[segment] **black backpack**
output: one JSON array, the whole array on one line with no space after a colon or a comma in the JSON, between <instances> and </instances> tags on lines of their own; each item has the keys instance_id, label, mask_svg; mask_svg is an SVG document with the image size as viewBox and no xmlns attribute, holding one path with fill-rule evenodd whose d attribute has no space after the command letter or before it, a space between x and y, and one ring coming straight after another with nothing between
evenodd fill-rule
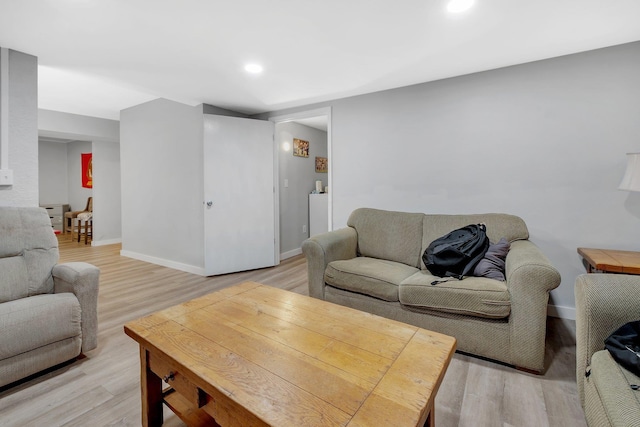
<instances>
[{"instance_id":1,"label":"black backpack","mask_svg":"<svg viewBox=\"0 0 640 427\"><path fill-rule=\"evenodd\" d=\"M612 357L623 367L636 375L640 375L640 321L634 321L625 324L612 333L605 341L605 348L610 352Z\"/></svg>"},{"instance_id":2,"label":"black backpack","mask_svg":"<svg viewBox=\"0 0 640 427\"><path fill-rule=\"evenodd\" d=\"M441 277L453 277L461 279L470 272L485 255L489 247L490 243L486 233L486 226L483 224L472 224L453 231L444 236L437 239L432 242L425 251L422 258L425 265L432 274Z\"/></svg>"}]
</instances>

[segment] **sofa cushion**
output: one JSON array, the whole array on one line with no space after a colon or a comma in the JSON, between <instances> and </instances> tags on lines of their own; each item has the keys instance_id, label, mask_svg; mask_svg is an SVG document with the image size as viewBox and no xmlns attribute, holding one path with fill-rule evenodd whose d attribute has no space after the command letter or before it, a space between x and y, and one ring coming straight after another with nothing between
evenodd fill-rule
<instances>
[{"instance_id":1,"label":"sofa cushion","mask_svg":"<svg viewBox=\"0 0 640 427\"><path fill-rule=\"evenodd\" d=\"M51 228L51 221L45 209L35 208L0 207L0 261L1 272L0 279L0 302L11 300L16 296L21 297L53 292L53 279L51 273L52 268L58 260L59 256L57 240Z\"/></svg>"},{"instance_id":2,"label":"sofa cushion","mask_svg":"<svg viewBox=\"0 0 640 427\"><path fill-rule=\"evenodd\" d=\"M405 279L399 286L399 301L404 305L424 308L451 313L455 313L488 318L506 318L510 313L510 296L506 284L500 281L479 277L467 277L463 280L451 279L432 286L431 282L443 279L432 275L427 270L422 270Z\"/></svg>"},{"instance_id":3,"label":"sofa cushion","mask_svg":"<svg viewBox=\"0 0 640 427\"><path fill-rule=\"evenodd\" d=\"M502 281L506 280L505 276L506 258L510 248L510 244L504 237L497 243L491 244L484 256L475 267L472 275L476 276L489 278Z\"/></svg>"},{"instance_id":4,"label":"sofa cushion","mask_svg":"<svg viewBox=\"0 0 640 427\"><path fill-rule=\"evenodd\" d=\"M420 249L422 244L423 224L424 213L413 213L395 212L366 208L354 210L350 216L347 224L356 230L358 237L358 251L361 256L394 261L414 267L420 267L422 253Z\"/></svg>"},{"instance_id":5,"label":"sofa cushion","mask_svg":"<svg viewBox=\"0 0 640 427\"><path fill-rule=\"evenodd\" d=\"M0 331L2 331L0 350L0 360L4 359L56 342L81 335L81 309L77 299L72 293L63 293L59 294L47 294L24 298L0 304Z\"/></svg>"},{"instance_id":6,"label":"sofa cushion","mask_svg":"<svg viewBox=\"0 0 640 427\"><path fill-rule=\"evenodd\" d=\"M418 271L417 268L408 266L402 263L365 257L358 257L347 260L341 260L330 262L325 270L324 279L326 283L334 287L349 291L360 293L387 301L398 302L398 287L401 282Z\"/></svg>"},{"instance_id":7,"label":"sofa cushion","mask_svg":"<svg viewBox=\"0 0 640 427\"><path fill-rule=\"evenodd\" d=\"M486 214L450 215L432 214L424 215L421 255L426 249L432 241L456 229L471 224L485 223L487 230L487 235L492 243L498 242L501 238L505 238L509 242L528 239L529 235L527 227L522 219L514 215L493 213ZM421 269L426 270L424 263L421 263Z\"/></svg>"},{"instance_id":8,"label":"sofa cushion","mask_svg":"<svg viewBox=\"0 0 640 427\"><path fill-rule=\"evenodd\" d=\"M593 354L591 360L591 374L588 380L592 381L599 395L609 421L613 425L627 426L636 425L640 417L640 391L631 390L630 384L640 385L640 377L637 376L618 365L607 350L602 350Z\"/></svg>"}]
</instances>

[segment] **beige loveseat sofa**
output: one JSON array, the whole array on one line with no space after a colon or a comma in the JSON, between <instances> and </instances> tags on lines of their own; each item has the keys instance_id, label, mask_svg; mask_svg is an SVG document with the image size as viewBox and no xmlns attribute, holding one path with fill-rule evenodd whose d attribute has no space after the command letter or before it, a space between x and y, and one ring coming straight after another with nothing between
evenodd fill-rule
<instances>
[{"instance_id":1,"label":"beige loveseat sofa","mask_svg":"<svg viewBox=\"0 0 640 427\"><path fill-rule=\"evenodd\" d=\"M577 277L575 285L576 317L576 372L578 391L588 424L593 427L622 426L640 426L640 390L632 390L631 385L640 386L640 377L619 366L604 347L604 340L618 328L628 322L640 320L640 276L605 274L587 274Z\"/></svg>"},{"instance_id":2,"label":"beige loveseat sofa","mask_svg":"<svg viewBox=\"0 0 640 427\"><path fill-rule=\"evenodd\" d=\"M47 212L40 208L26 208L0 207L0 387L73 358L84 352L94 349L97 345L97 306L99 269L87 263L56 264L59 258L58 243L51 227L51 223Z\"/></svg>"},{"instance_id":3,"label":"beige loveseat sofa","mask_svg":"<svg viewBox=\"0 0 640 427\"><path fill-rule=\"evenodd\" d=\"M528 229L521 218L504 214L454 215L429 215L362 208L353 212L348 220L348 227L312 237L304 242L302 248L308 262L309 292L311 296L397 320L452 336L458 340L458 350L504 362L525 369L539 372L544 369L545 340L548 294L561 283L559 274L537 247L528 240ZM472 277L431 285L438 278L431 275L422 262L422 254L431 241L453 230L474 223L485 223L491 243L506 238L512 245L506 259L506 282L480 277Z\"/></svg>"}]
</instances>

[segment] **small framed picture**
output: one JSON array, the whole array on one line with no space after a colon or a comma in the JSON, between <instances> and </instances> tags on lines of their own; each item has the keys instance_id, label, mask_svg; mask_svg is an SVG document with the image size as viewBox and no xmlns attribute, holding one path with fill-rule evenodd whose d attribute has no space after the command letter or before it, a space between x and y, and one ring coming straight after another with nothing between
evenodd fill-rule
<instances>
[{"instance_id":1,"label":"small framed picture","mask_svg":"<svg viewBox=\"0 0 640 427\"><path fill-rule=\"evenodd\" d=\"M315 172L320 173L327 173L328 169L328 159L325 157L315 157Z\"/></svg>"},{"instance_id":2,"label":"small framed picture","mask_svg":"<svg viewBox=\"0 0 640 427\"><path fill-rule=\"evenodd\" d=\"M294 156L303 157L309 157L309 142L294 137L293 142L293 154Z\"/></svg>"}]
</instances>

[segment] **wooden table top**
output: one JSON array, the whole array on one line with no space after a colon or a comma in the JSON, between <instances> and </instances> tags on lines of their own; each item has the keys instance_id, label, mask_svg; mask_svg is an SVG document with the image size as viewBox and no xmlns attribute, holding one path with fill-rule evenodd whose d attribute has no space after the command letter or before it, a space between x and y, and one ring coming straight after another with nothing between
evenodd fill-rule
<instances>
[{"instance_id":1,"label":"wooden table top","mask_svg":"<svg viewBox=\"0 0 640 427\"><path fill-rule=\"evenodd\" d=\"M267 425L280 426L422 426L433 408L435 396L455 349L455 338L320 300L252 282L246 282L179 305L126 324L125 332L151 353L160 352L185 369L183 374L210 395L222 393L245 408Z\"/></svg>"},{"instance_id":2,"label":"wooden table top","mask_svg":"<svg viewBox=\"0 0 640 427\"><path fill-rule=\"evenodd\" d=\"M590 248L578 248L578 252L594 269L609 272L631 274L640 274L640 252Z\"/></svg>"}]
</instances>

